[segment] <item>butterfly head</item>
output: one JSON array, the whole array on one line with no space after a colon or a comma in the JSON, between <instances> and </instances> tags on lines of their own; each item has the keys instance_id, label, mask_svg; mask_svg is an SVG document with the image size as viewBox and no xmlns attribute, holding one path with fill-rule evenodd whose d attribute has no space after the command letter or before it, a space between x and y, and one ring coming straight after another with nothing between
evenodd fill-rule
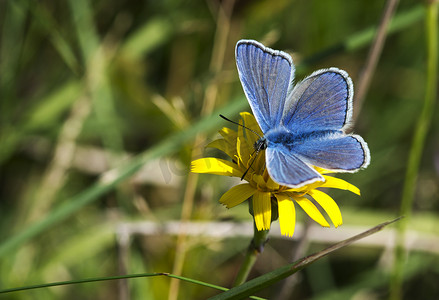
<instances>
[{"instance_id":1,"label":"butterfly head","mask_svg":"<svg viewBox=\"0 0 439 300\"><path fill-rule=\"evenodd\" d=\"M265 150L268 146L268 142L266 138L265 137L261 137L260 139L255 142L254 146L254 150L257 152L259 152L261 150Z\"/></svg>"}]
</instances>

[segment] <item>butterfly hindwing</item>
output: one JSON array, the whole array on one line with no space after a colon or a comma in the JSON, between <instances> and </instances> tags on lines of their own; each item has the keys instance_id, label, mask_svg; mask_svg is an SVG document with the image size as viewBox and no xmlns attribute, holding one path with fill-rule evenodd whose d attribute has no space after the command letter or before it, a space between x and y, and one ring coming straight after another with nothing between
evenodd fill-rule
<instances>
[{"instance_id":1,"label":"butterfly hindwing","mask_svg":"<svg viewBox=\"0 0 439 300\"><path fill-rule=\"evenodd\" d=\"M264 133L279 124L281 119L285 101L290 87L290 83L294 77L294 68L291 57L287 54L281 51L272 50L253 40L241 40L237 43L236 50L236 61L240 79L245 93L254 114L261 128Z\"/></svg>"},{"instance_id":2,"label":"butterfly hindwing","mask_svg":"<svg viewBox=\"0 0 439 300\"><path fill-rule=\"evenodd\" d=\"M266 160L268 172L274 181L280 184L297 188L316 181L324 181L323 177L318 172L292 153L288 153L276 148L266 148Z\"/></svg>"},{"instance_id":3,"label":"butterfly hindwing","mask_svg":"<svg viewBox=\"0 0 439 300\"><path fill-rule=\"evenodd\" d=\"M318 70L296 85L292 92L286 100L282 118L282 125L293 133L299 133L316 131L321 130L341 130L350 122L352 114L352 107L353 87L352 82L347 73L336 68Z\"/></svg>"},{"instance_id":4,"label":"butterfly hindwing","mask_svg":"<svg viewBox=\"0 0 439 300\"><path fill-rule=\"evenodd\" d=\"M344 172L354 172L362 168L367 167L370 161L370 156L368 147L365 141L360 136L356 135L333 134L322 138L307 139L293 146L293 151L292 155L296 155L309 164L333 171Z\"/></svg>"}]
</instances>

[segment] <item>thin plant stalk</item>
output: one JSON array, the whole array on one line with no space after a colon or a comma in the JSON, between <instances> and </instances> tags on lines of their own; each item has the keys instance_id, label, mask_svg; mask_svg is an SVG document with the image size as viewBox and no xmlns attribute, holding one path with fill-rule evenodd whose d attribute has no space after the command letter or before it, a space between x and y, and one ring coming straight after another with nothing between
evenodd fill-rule
<instances>
[{"instance_id":1,"label":"thin plant stalk","mask_svg":"<svg viewBox=\"0 0 439 300\"><path fill-rule=\"evenodd\" d=\"M266 242L269 231L267 230L258 231L254 222L254 236L246 252L244 260L241 266L234 283L234 286L238 286L246 282L251 270L253 267L259 255L263 252L264 246Z\"/></svg>"},{"instance_id":2,"label":"thin plant stalk","mask_svg":"<svg viewBox=\"0 0 439 300\"><path fill-rule=\"evenodd\" d=\"M361 71L356 88L355 95L356 93L356 102L357 108L355 109L355 113L354 120L358 115L366 95L369 88L370 83L374 73L378 62L381 55L388 32L388 27L391 20L395 12L399 2L399 0L388 0L384 9L382 15L374 40L369 50L367 60L363 70Z\"/></svg>"},{"instance_id":3,"label":"thin plant stalk","mask_svg":"<svg viewBox=\"0 0 439 300\"><path fill-rule=\"evenodd\" d=\"M219 7L218 14L217 29L215 37L215 41L210 66L210 70L215 74L219 74L223 67L224 60L227 41L230 31L230 19L234 4L234 0L230 0L225 2ZM182 206L181 219L184 222L190 220L194 203L194 197L198 181L198 174L193 173L189 173L188 177ZM174 263L172 272L177 275L181 275L187 251L185 229L183 225L181 232L177 238ZM201 114L203 116L210 115L214 110L219 88L217 81L212 81L206 89ZM171 280L168 297L168 300L176 300L179 292L180 280ZM205 134L201 133L196 136L191 161L199 156L200 152L198 145L203 144L205 140Z\"/></svg>"},{"instance_id":4,"label":"thin plant stalk","mask_svg":"<svg viewBox=\"0 0 439 300\"><path fill-rule=\"evenodd\" d=\"M395 250L395 258L391 280L390 295L390 299L395 300L402 298L402 285L404 270L404 266L406 261L405 252L405 234L407 225L410 220L414 197L419 166L421 160L427 133L432 119L434 109L437 87L437 82L438 42L437 38L438 32L438 1L430 1L427 7L426 18L427 65L426 76L426 90L423 107L416 126L409 157L400 209L400 214L406 217L398 224L396 245Z\"/></svg>"}]
</instances>

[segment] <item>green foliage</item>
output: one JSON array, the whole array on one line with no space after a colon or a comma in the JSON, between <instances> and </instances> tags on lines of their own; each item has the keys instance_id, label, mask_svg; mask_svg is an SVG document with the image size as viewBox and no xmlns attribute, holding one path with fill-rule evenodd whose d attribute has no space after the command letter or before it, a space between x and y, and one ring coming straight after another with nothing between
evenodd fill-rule
<instances>
[{"instance_id":1,"label":"green foliage","mask_svg":"<svg viewBox=\"0 0 439 300\"><path fill-rule=\"evenodd\" d=\"M381 2L339 1L233 1L52 1L8 0L0 4L0 290L43 283L141 273L174 272L175 249L185 249L182 262L182 276L230 288L251 236L243 231L231 236L221 231L220 224L207 232L177 238L169 222L186 218L201 222L251 222L245 204L228 211L216 201L233 184L209 175L188 179L190 159L201 155L205 145L224 124L218 113L237 119L238 111L249 110L238 79L234 58L234 45L240 38L253 38L279 49L291 52L298 67L297 80L318 68L335 66L348 71L356 85L383 9ZM424 27L425 7L417 1L403 1L397 10L368 93L362 105L353 108L359 112L354 131L363 136L370 146L372 161L369 168L357 174L341 176L361 189L362 198L338 192L331 194L341 208L345 225L338 229L319 229L320 236L335 232L348 235L353 226L370 227L396 216L399 212L405 173L414 130L421 113L426 92L427 69ZM412 188L415 196L407 229L420 239L426 235L434 246L424 247L415 240L404 274L405 298L414 297L418 288L428 297L439 293L435 280L419 280L425 275L438 279L439 174L438 113L431 108L431 123L420 148L419 172ZM382 299L388 297L390 261L386 249L391 242L383 241L351 247L325 259L321 278L314 278L304 271L294 275L302 282L290 293L297 298L339 299L367 295ZM217 294L215 290L183 281L178 288L167 276L96 283L87 283L11 293L7 299L119 299L130 296L134 299L177 299L204 299ZM291 254L297 243L277 237L274 227L269 242L251 274L253 278L293 262ZM338 240L324 240L310 234L305 240L302 257ZM274 298L279 295L281 283L256 293L261 297ZM181 217L188 197L194 201L188 217ZM365 268L346 269L346 260ZM299 211L298 218L303 225L308 221ZM191 184L198 181L190 198Z\"/></svg>"}]
</instances>

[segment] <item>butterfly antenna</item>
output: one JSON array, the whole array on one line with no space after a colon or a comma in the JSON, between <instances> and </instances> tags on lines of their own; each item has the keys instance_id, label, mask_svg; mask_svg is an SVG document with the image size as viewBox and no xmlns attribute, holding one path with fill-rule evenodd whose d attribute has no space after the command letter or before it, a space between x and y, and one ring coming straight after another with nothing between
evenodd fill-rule
<instances>
[{"instance_id":1,"label":"butterfly antenna","mask_svg":"<svg viewBox=\"0 0 439 300\"><path fill-rule=\"evenodd\" d=\"M241 181L242 179L243 181L246 174L247 176L248 170L249 172L253 165L253 164L258 156L260 148L256 149L258 150L253 151L252 155L252 157L254 153L255 155L253 158L252 162L251 162L249 167L248 165L247 171L246 169L244 173L241 177ZM256 154L255 153L256 151Z\"/></svg>"},{"instance_id":2,"label":"butterfly antenna","mask_svg":"<svg viewBox=\"0 0 439 300\"><path fill-rule=\"evenodd\" d=\"M262 138L257 132L241 124L231 120L221 114L219 116L225 120L242 127L252 132L258 136L260 138Z\"/></svg>"},{"instance_id":3,"label":"butterfly antenna","mask_svg":"<svg viewBox=\"0 0 439 300\"><path fill-rule=\"evenodd\" d=\"M260 145L259 145L257 149L254 150L252 154L253 158L249 166L244 173L241 178L242 181L244 178L252 167L252 166L256 159L258 155L258 154L262 148L263 143ZM219 116L225 120L242 127L252 132L257 135L261 140L263 138L255 131L241 124L231 120L221 114Z\"/></svg>"}]
</instances>

